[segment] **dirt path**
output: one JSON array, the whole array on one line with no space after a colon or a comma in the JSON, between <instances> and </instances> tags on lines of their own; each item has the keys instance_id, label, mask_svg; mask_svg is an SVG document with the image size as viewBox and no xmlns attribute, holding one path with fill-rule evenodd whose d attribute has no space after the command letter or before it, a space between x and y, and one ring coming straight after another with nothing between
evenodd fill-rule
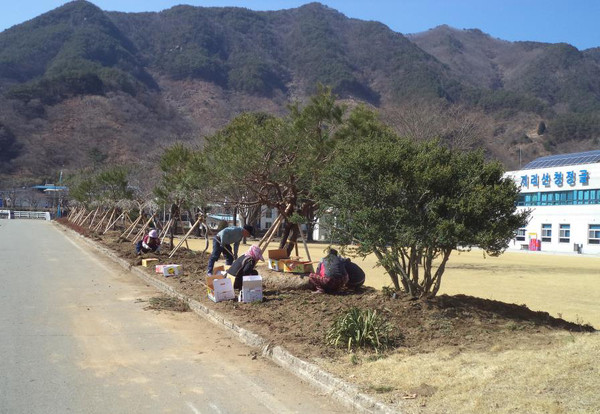
<instances>
[{"instance_id":1,"label":"dirt path","mask_svg":"<svg viewBox=\"0 0 600 414\"><path fill-rule=\"evenodd\" d=\"M157 291L109 260L80 246L80 240L72 241L57 227L42 221L11 220L2 224L0 242L0 260L3 264L0 310L0 349L2 353L0 360L0 413L63 413L68 412L95 413L156 412L195 413L202 412L236 413L254 413L341 412L327 398L243 345L222 330L191 312L183 313L147 310L149 299L159 295Z\"/></svg>"}]
</instances>

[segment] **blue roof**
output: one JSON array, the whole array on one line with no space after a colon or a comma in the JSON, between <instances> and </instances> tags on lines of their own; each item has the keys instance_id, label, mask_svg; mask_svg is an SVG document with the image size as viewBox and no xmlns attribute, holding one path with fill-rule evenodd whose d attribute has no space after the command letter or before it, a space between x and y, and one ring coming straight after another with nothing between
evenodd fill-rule
<instances>
[{"instance_id":1,"label":"blue roof","mask_svg":"<svg viewBox=\"0 0 600 414\"><path fill-rule=\"evenodd\" d=\"M521 169L523 170L543 168L574 165L596 163L600 162L600 150L591 151L576 153L564 154L548 156L539 158L530 162Z\"/></svg>"},{"instance_id":2,"label":"blue roof","mask_svg":"<svg viewBox=\"0 0 600 414\"><path fill-rule=\"evenodd\" d=\"M38 186L33 186L32 188L44 190L56 191L61 190L65 190L68 188L65 186L45 185L36 185Z\"/></svg>"},{"instance_id":3,"label":"blue roof","mask_svg":"<svg viewBox=\"0 0 600 414\"><path fill-rule=\"evenodd\" d=\"M208 217L218 220L232 221L233 220L233 216L232 215L216 214L208 214Z\"/></svg>"}]
</instances>

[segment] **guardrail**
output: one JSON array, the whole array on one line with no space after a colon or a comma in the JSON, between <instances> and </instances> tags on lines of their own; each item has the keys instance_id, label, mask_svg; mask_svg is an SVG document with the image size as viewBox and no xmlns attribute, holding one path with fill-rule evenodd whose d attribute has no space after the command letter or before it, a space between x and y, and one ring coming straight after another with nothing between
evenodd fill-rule
<instances>
[{"instance_id":1,"label":"guardrail","mask_svg":"<svg viewBox=\"0 0 600 414\"><path fill-rule=\"evenodd\" d=\"M4 218L5 215L7 219L34 219L51 220L50 212L40 212L24 211L20 211L0 210L0 218Z\"/></svg>"}]
</instances>

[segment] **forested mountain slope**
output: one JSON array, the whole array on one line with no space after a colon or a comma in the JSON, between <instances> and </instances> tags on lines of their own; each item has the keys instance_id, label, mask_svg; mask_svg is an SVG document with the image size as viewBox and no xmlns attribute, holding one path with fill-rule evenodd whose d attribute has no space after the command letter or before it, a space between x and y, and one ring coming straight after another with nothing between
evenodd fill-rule
<instances>
[{"instance_id":1,"label":"forested mountain slope","mask_svg":"<svg viewBox=\"0 0 600 414\"><path fill-rule=\"evenodd\" d=\"M410 109L425 121L438 112L457 113L477 119L483 135L477 145L486 147L490 157L500 158L509 167L515 167L517 150L526 158L554 152L596 148L600 131L600 49L580 51L570 45L501 41L476 30L458 30L443 26L407 37L379 23L352 19L316 2L294 9L269 12L256 12L240 8L210 8L179 6L157 13L131 13L105 12L88 1L78 0L0 33L0 174L11 176L50 177L60 169L78 169L92 164L152 162L165 147L178 140L201 145L202 137L214 132L242 111L264 111L283 115L289 102L306 99L320 83L331 86L336 94L351 105L363 102L379 109L385 119L404 133Z\"/></svg>"}]
</instances>

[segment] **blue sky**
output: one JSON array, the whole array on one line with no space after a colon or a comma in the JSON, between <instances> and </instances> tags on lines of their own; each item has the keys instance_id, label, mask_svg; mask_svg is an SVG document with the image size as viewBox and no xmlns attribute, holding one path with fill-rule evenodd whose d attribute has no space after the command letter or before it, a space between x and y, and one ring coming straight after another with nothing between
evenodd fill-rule
<instances>
[{"instance_id":1,"label":"blue sky","mask_svg":"<svg viewBox=\"0 0 600 414\"><path fill-rule=\"evenodd\" d=\"M600 29L597 22L600 17L600 0L369 0L324 0L320 2L343 13L349 17L383 22L393 30L404 34L420 32L444 24L460 29L467 28L478 28L494 37L511 41L523 40L553 43L564 42L569 43L581 50L600 46ZM91 2L104 10L134 12L164 10L178 4L211 7L235 6L258 10L274 10L297 7L308 2L292 0L213 0L96 0ZM0 31L30 19L64 4L65 0L0 0Z\"/></svg>"}]
</instances>

